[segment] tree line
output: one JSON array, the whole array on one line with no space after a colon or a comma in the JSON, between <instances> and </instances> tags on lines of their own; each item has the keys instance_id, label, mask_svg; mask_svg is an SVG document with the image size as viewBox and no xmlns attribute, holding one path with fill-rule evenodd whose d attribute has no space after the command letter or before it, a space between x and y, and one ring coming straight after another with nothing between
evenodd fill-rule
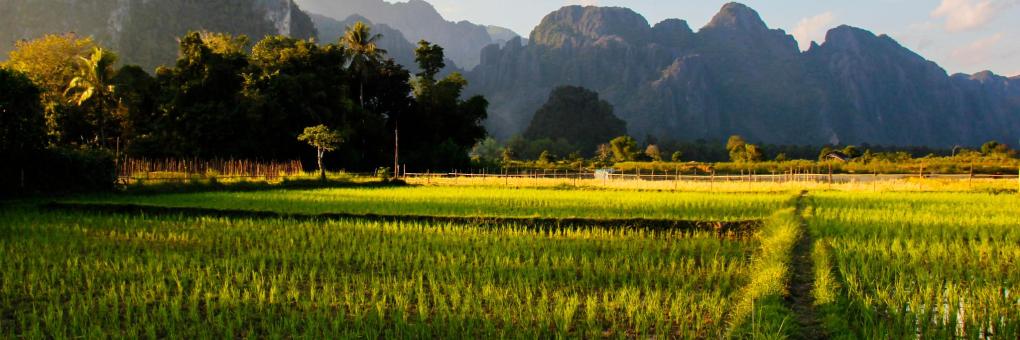
<instances>
[{"instance_id":1,"label":"tree line","mask_svg":"<svg viewBox=\"0 0 1020 340\"><path fill-rule=\"evenodd\" d=\"M355 23L338 41L325 44L273 35L252 44L247 36L193 31L178 39L179 58L173 66L157 68L153 75L134 65L118 66L117 54L98 45L90 38L70 34L45 36L35 40L18 42L0 69L0 107L3 117L2 151L5 158L29 159L25 155L56 149L152 158L237 158L271 160L301 159L312 168L320 153L297 139L306 128L322 125L344 137L332 153L324 155L325 166L333 169L368 170L397 163L419 169L469 165L468 151L487 135L481 123L486 119L488 103L482 96L461 98L468 81L456 73L437 79L444 66L444 48L422 40L415 53L420 72L412 74L375 45L380 38L364 23Z\"/></svg>"},{"instance_id":2,"label":"tree line","mask_svg":"<svg viewBox=\"0 0 1020 340\"><path fill-rule=\"evenodd\" d=\"M646 136L642 144L627 134L627 123L615 116L613 106L600 98L596 92L581 87L564 86L553 89L546 103L536 111L526 131L503 142L490 138L479 143L471 153L477 167L533 167L538 168L556 166L577 169L581 167L608 167L620 163L647 162L685 162L750 164L765 162L783 162L799 160L824 161L833 159L849 162L868 163L873 161L891 163L908 161L915 157L938 156L962 156L966 158L1013 159L1017 153L1007 145L994 141L988 142L979 149L972 150L962 147L943 149L924 147L891 147L866 145L832 146L761 145L751 143L738 135L731 136L727 140L714 142L701 139L692 142L662 141L653 136Z\"/></svg>"}]
</instances>

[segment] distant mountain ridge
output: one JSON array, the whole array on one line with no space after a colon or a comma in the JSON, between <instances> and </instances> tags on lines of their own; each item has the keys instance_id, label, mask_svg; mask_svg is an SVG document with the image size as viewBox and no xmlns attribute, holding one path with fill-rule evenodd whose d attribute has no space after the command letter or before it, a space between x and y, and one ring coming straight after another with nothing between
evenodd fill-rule
<instances>
[{"instance_id":1,"label":"distant mountain ridge","mask_svg":"<svg viewBox=\"0 0 1020 340\"><path fill-rule=\"evenodd\" d=\"M756 142L779 144L864 143L894 145L926 145L933 146L976 145L991 139L1016 142L1020 136L1020 80L987 73L949 76L943 69L885 36L844 25L829 31L825 42L802 53L793 37L781 30L768 28L756 11L742 4L729 3L701 30L693 32L685 20L669 19L652 26L642 16L627 8L567 6L546 16L532 34L528 46L515 38L502 47L492 45L483 50L480 65L467 75L474 93L484 94L491 102L489 130L499 138L521 133L551 89L567 84L593 89L617 108L617 114L629 123L629 133L640 138L649 135L664 139L690 140L701 139L720 140L731 134L740 134Z\"/></svg>"},{"instance_id":2,"label":"distant mountain ridge","mask_svg":"<svg viewBox=\"0 0 1020 340\"><path fill-rule=\"evenodd\" d=\"M369 20L359 15L353 15L341 21L330 17L312 13L310 15L318 31L318 42L323 43L337 43L344 35L347 28L360 21L370 26L372 33L381 35L383 37L377 43L379 47L387 51L387 57L392 58L399 64L410 67L415 65L415 46L408 41L401 32L385 24L376 24Z\"/></svg>"},{"instance_id":3,"label":"distant mountain ridge","mask_svg":"<svg viewBox=\"0 0 1020 340\"><path fill-rule=\"evenodd\" d=\"M370 26L373 34L378 34L382 37L378 42L378 47L387 51L386 58L392 58L396 62L414 73L420 72L415 57L415 50L418 46L409 42L401 32L385 24L377 24L366 18L359 15L353 15L341 21L318 14L309 14L318 30L318 42L323 43L337 43L343 36L347 28L358 22L362 22ZM446 59L447 67L438 75L445 76L452 72L462 72L452 60Z\"/></svg>"},{"instance_id":4,"label":"distant mountain ridge","mask_svg":"<svg viewBox=\"0 0 1020 340\"><path fill-rule=\"evenodd\" d=\"M476 66L480 61L479 54L484 47L491 44L509 40L506 36L515 33L505 28L493 28L464 21L456 22L448 21L428 2L421 0L391 3L381 0L297 0L298 4L307 11L340 20L347 18L352 15L359 15L379 24L385 24L403 33L410 43L415 44L420 40L426 40L444 47L447 57L454 61L459 68L470 69ZM497 37L490 36L490 32L496 33Z\"/></svg>"},{"instance_id":5,"label":"distant mountain ridge","mask_svg":"<svg viewBox=\"0 0 1020 340\"><path fill-rule=\"evenodd\" d=\"M37 38L45 34L74 32L82 36L92 36L102 44L117 51L123 62L141 65L151 71L157 66L173 64L177 56L176 39L191 30L205 30L247 35L256 41L267 35L280 34L300 38L311 38L317 34L311 20L292 0L228 0L206 1L173 0L7 0L0 12L0 55L6 56L16 40Z\"/></svg>"}]
</instances>

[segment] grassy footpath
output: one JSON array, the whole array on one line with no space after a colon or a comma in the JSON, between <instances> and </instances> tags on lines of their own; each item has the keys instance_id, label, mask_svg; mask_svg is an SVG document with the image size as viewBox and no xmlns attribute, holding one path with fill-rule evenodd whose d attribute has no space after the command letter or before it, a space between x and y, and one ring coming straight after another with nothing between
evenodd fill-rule
<instances>
[{"instance_id":1,"label":"grassy footpath","mask_svg":"<svg viewBox=\"0 0 1020 340\"><path fill-rule=\"evenodd\" d=\"M778 211L765 221L757 236L760 247L752 259L750 282L744 289L730 316L729 338L778 338L789 337L797 332L794 312L787 304L785 299L789 292L787 288L789 283L793 249L802 232L799 206L802 195L788 201L785 208Z\"/></svg>"}]
</instances>

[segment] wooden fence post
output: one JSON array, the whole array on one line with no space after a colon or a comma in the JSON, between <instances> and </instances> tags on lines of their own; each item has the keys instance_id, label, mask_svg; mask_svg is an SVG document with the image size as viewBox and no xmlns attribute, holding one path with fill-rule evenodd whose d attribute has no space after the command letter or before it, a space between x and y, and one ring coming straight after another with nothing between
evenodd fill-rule
<instances>
[{"instance_id":1,"label":"wooden fence post","mask_svg":"<svg viewBox=\"0 0 1020 340\"><path fill-rule=\"evenodd\" d=\"M833 175L832 164L830 161L828 164L828 181L830 185L830 187L833 183Z\"/></svg>"}]
</instances>

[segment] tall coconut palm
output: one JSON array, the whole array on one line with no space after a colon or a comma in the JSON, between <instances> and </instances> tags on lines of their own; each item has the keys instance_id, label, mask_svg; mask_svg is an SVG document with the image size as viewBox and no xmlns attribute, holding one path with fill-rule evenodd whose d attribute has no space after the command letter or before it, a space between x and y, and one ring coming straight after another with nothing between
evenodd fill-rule
<instances>
[{"instance_id":1,"label":"tall coconut palm","mask_svg":"<svg viewBox=\"0 0 1020 340\"><path fill-rule=\"evenodd\" d=\"M377 44L380 39L382 39L382 35L371 33L371 27L360 21L347 28L340 42L345 49L348 59L346 67L353 70L359 74L359 100L362 107L364 107L364 82L367 77L372 65L378 63L388 51L378 48Z\"/></svg>"},{"instance_id":2,"label":"tall coconut palm","mask_svg":"<svg viewBox=\"0 0 1020 340\"><path fill-rule=\"evenodd\" d=\"M111 53L100 48L95 48L89 57L79 57L78 75L71 80L65 93L71 103L81 106L91 103L95 104L97 122L99 133L99 142L101 146L106 147L106 128L109 112L115 109L116 99L114 94L115 88L111 83L114 75L113 66L116 62L116 56Z\"/></svg>"}]
</instances>

